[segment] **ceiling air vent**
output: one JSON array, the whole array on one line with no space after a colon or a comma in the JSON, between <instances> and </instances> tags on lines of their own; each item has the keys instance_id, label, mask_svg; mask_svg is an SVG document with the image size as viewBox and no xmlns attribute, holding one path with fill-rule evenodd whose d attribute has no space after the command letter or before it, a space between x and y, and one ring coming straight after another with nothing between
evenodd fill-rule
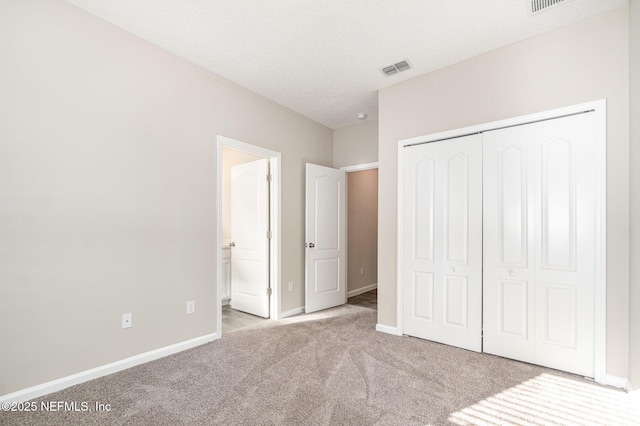
<instances>
[{"instance_id":1,"label":"ceiling air vent","mask_svg":"<svg viewBox=\"0 0 640 426\"><path fill-rule=\"evenodd\" d=\"M409 60L405 60L389 66L383 68L382 71L386 76L390 76L403 71L407 70L411 68L411 66L408 61Z\"/></svg>"},{"instance_id":2,"label":"ceiling air vent","mask_svg":"<svg viewBox=\"0 0 640 426\"><path fill-rule=\"evenodd\" d=\"M527 4L528 10L529 15L533 15L541 12L548 9L569 1L571 0L526 0Z\"/></svg>"}]
</instances>

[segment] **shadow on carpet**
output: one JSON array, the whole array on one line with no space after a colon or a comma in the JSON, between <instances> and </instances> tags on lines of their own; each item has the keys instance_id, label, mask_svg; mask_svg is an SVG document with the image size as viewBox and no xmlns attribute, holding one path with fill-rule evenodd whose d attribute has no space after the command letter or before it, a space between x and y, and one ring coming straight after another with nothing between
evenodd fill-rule
<instances>
[{"instance_id":1,"label":"shadow on carpet","mask_svg":"<svg viewBox=\"0 0 640 426\"><path fill-rule=\"evenodd\" d=\"M38 405L59 401L85 403L92 408L98 403L111 405L109 411L0 413L0 424L17 425L124 424L173 425L187 424L264 425L394 425L565 424L639 424L640 420L634 412L626 394L581 378L541 367L408 337L397 337L375 331L376 311L347 305L332 310L276 321L227 333L218 341L63 390L35 400Z\"/></svg>"}]
</instances>

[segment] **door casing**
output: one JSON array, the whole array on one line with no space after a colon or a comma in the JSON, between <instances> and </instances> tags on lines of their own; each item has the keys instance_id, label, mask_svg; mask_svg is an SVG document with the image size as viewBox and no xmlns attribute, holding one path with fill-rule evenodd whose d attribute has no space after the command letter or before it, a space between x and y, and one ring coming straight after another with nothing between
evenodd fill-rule
<instances>
[{"instance_id":1,"label":"door casing","mask_svg":"<svg viewBox=\"0 0 640 426\"><path fill-rule=\"evenodd\" d=\"M346 238L345 243L345 267L348 271L349 265L349 255L348 257L349 249L349 228L348 224L349 212L348 206L349 204L348 177L350 173L374 169L379 169L379 162L372 162L370 163L366 163L340 167L340 169L346 173L347 179L347 183L345 187L346 204L345 205L346 213L345 234ZM347 273L346 287L347 293L347 299L362 293L360 292L350 295L348 288L349 287L348 278L348 272ZM367 291L372 291L374 288L377 289L377 281L374 287L367 288Z\"/></svg>"},{"instance_id":2,"label":"door casing","mask_svg":"<svg viewBox=\"0 0 640 426\"><path fill-rule=\"evenodd\" d=\"M596 186L596 216L595 295L594 315L595 319L594 334L594 379L599 383L616 385L615 380L606 375L606 99L595 101L487 123L398 141L398 167L397 177L398 181L397 202L398 213L397 230L397 283L403 283L402 263L404 255L403 250L403 224L401 219L403 215L403 151L404 147L449 139L482 132L558 118L590 111L595 112L596 166L594 171ZM403 290L402 285L397 285L397 299L396 334L403 334Z\"/></svg>"}]
</instances>

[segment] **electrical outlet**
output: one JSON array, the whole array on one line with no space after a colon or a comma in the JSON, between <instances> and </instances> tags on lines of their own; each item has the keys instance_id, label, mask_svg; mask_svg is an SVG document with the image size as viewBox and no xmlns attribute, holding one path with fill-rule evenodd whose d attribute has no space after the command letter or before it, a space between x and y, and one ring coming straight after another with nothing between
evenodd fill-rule
<instances>
[{"instance_id":1,"label":"electrical outlet","mask_svg":"<svg viewBox=\"0 0 640 426\"><path fill-rule=\"evenodd\" d=\"M122 315L122 327L123 329L132 327L132 315L131 313L127 313Z\"/></svg>"},{"instance_id":2,"label":"electrical outlet","mask_svg":"<svg viewBox=\"0 0 640 426\"><path fill-rule=\"evenodd\" d=\"M187 314L191 314L195 313L195 301L188 301L187 304Z\"/></svg>"},{"instance_id":3,"label":"electrical outlet","mask_svg":"<svg viewBox=\"0 0 640 426\"><path fill-rule=\"evenodd\" d=\"M289 281L291 282L288 282L288 291L291 292L293 291L293 282Z\"/></svg>"},{"instance_id":4,"label":"electrical outlet","mask_svg":"<svg viewBox=\"0 0 640 426\"><path fill-rule=\"evenodd\" d=\"M364 267L361 267L360 274L360 275L364 275Z\"/></svg>"}]
</instances>

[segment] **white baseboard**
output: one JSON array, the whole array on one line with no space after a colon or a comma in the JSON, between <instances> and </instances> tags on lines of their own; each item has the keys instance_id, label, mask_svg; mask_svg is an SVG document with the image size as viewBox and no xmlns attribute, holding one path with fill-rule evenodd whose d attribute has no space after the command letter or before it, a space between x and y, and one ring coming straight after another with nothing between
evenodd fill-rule
<instances>
[{"instance_id":1,"label":"white baseboard","mask_svg":"<svg viewBox=\"0 0 640 426\"><path fill-rule=\"evenodd\" d=\"M357 289L347 292L347 298L353 297L367 292L372 290L377 289L378 285L375 283L370 285Z\"/></svg>"},{"instance_id":2,"label":"white baseboard","mask_svg":"<svg viewBox=\"0 0 640 426\"><path fill-rule=\"evenodd\" d=\"M207 335L203 336L136 355L108 364L48 382L21 390L8 394L0 396L0 403L5 402L23 402L36 398L91 380L111 374L142 364L189 349L205 344L218 339L217 333Z\"/></svg>"},{"instance_id":3,"label":"white baseboard","mask_svg":"<svg viewBox=\"0 0 640 426\"><path fill-rule=\"evenodd\" d=\"M596 377L596 381L601 384L618 388L623 389L627 389L628 385L628 380L625 378L606 374L601 377Z\"/></svg>"},{"instance_id":4,"label":"white baseboard","mask_svg":"<svg viewBox=\"0 0 640 426\"><path fill-rule=\"evenodd\" d=\"M282 319L304 313L304 307L299 307L288 311L282 312L280 318Z\"/></svg>"},{"instance_id":5,"label":"white baseboard","mask_svg":"<svg viewBox=\"0 0 640 426\"><path fill-rule=\"evenodd\" d=\"M376 324L376 331L385 333L397 336L401 336L401 334L397 328L396 327L392 327L380 324Z\"/></svg>"}]
</instances>

